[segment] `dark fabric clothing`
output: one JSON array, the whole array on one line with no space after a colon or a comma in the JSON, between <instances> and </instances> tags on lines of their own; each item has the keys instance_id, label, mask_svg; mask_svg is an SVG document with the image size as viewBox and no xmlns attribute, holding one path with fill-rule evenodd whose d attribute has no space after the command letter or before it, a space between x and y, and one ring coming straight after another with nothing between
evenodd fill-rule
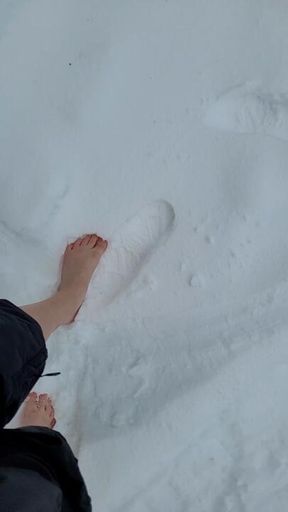
<instances>
[{"instance_id":1,"label":"dark fabric clothing","mask_svg":"<svg viewBox=\"0 0 288 512\"><path fill-rule=\"evenodd\" d=\"M62 493L59 487L34 471L27 469L8 468L0 469L0 508L1 512L22 512L22 510L26 512L62 512Z\"/></svg>"},{"instance_id":2,"label":"dark fabric clothing","mask_svg":"<svg viewBox=\"0 0 288 512\"><path fill-rule=\"evenodd\" d=\"M41 327L36 321L18 307L6 300L0 300L0 426L1 428L11 420L16 413L19 407L35 384L43 371L47 357L47 350Z\"/></svg>"},{"instance_id":3,"label":"dark fabric clothing","mask_svg":"<svg viewBox=\"0 0 288 512\"><path fill-rule=\"evenodd\" d=\"M12 418L44 370L47 353L46 345L40 325L31 317L9 301L0 299L0 512L41 512L91 512L91 502L78 466L78 462L65 439L61 434L44 427L28 427L16 429L7 429L3 428Z\"/></svg>"}]
</instances>

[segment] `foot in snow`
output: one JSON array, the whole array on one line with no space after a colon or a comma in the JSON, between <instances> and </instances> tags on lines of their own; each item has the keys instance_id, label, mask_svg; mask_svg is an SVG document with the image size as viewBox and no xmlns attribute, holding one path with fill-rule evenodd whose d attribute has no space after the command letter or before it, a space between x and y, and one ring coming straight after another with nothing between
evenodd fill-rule
<instances>
[{"instance_id":1,"label":"foot in snow","mask_svg":"<svg viewBox=\"0 0 288 512\"><path fill-rule=\"evenodd\" d=\"M61 281L58 290L58 297L61 296L65 305L65 320L63 317L63 323L71 323L74 319L84 300L92 276L103 254L107 250L108 242L95 234L85 235L67 246L64 255L62 268Z\"/></svg>"},{"instance_id":2,"label":"foot in snow","mask_svg":"<svg viewBox=\"0 0 288 512\"><path fill-rule=\"evenodd\" d=\"M24 406L20 421L20 427L33 426L41 426L51 428L51 429L55 426L56 422L54 410L51 398L46 394L42 394L38 396L35 392L29 394Z\"/></svg>"}]
</instances>

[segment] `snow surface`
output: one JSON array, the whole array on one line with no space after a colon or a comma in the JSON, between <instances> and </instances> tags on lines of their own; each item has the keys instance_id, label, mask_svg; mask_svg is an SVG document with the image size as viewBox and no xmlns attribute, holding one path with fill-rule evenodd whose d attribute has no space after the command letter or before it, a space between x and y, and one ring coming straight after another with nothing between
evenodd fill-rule
<instances>
[{"instance_id":1,"label":"snow surface","mask_svg":"<svg viewBox=\"0 0 288 512\"><path fill-rule=\"evenodd\" d=\"M0 233L0 294L20 305L44 298L56 288L61 253L72 238L94 230L110 240L110 247L90 286L88 296L74 326L59 329L48 342L49 358L46 371L62 371L59 377L41 379L35 390L51 392L56 400L58 427L75 450L97 512L285 512L288 498L288 422L287 401L288 379L288 226L287 203L288 181L288 12L285 0L104 0L0 0L0 148L1 170Z\"/></svg>"}]
</instances>

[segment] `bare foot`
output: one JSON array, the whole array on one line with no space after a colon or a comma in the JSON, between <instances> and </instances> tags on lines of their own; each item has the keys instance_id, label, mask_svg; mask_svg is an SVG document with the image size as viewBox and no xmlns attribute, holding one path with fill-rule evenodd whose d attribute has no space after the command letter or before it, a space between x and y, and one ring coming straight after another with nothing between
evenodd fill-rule
<instances>
[{"instance_id":1,"label":"bare foot","mask_svg":"<svg viewBox=\"0 0 288 512\"><path fill-rule=\"evenodd\" d=\"M54 410L51 398L46 394L42 394L38 396L37 393L34 392L29 394L28 398L26 399L23 411L21 416L20 423L20 427L33 426L41 426L50 428L54 428L56 422Z\"/></svg>"},{"instance_id":2,"label":"bare foot","mask_svg":"<svg viewBox=\"0 0 288 512\"><path fill-rule=\"evenodd\" d=\"M107 250L108 242L95 234L90 234L82 237L67 246L64 254L63 261L61 280L58 290L58 297L61 296L65 305L65 321L62 323L71 323L74 319L84 300L92 276L103 254Z\"/></svg>"}]
</instances>

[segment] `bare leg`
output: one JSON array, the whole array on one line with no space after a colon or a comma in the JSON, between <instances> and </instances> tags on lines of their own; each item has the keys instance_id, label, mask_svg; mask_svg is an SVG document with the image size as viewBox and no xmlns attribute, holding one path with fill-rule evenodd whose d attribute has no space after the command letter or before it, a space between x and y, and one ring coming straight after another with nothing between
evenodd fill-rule
<instances>
[{"instance_id":1,"label":"bare leg","mask_svg":"<svg viewBox=\"0 0 288 512\"><path fill-rule=\"evenodd\" d=\"M62 270L61 281L57 292L51 297L43 301L34 304L21 306L21 309L37 320L41 327L46 340L59 326L72 323L83 302L92 276L103 254L107 248L108 242L94 234L90 234L78 239L73 243L67 246L64 254Z\"/></svg>"}]
</instances>

